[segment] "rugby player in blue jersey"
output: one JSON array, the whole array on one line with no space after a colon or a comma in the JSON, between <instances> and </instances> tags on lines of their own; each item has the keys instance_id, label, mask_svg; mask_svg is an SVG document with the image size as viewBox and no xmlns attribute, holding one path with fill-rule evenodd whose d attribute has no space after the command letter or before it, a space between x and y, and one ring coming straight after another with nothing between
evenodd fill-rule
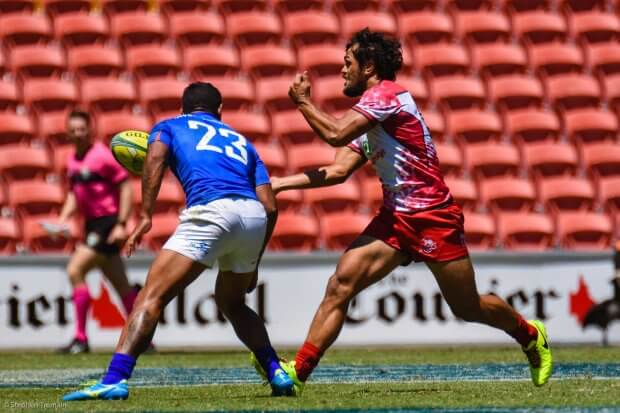
<instances>
[{"instance_id":1,"label":"rugby player in blue jersey","mask_svg":"<svg viewBox=\"0 0 620 413\"><path fill-rule=\"evenodd\" d=\"M255 149L243 136L221 121L222 98L219 91L209 83L196 82L189 85L184 91L182 99L183 115L158 123L150 133L148 152L143 171L141 220L127 241L128 255L132 253L144 234L151 229L153 208L166 167L170 167L183 186L187 202L186 209L181 213L179 226L157 255L150 269L145 283L128 318L105 376L96 384L64 396L64 400L123 399L128 398L128 384L138 356L147 349L165 306L204 271L218 261L219 269L216 282L215 295L218 306L231 323L238 337L254 354L267 375L274 396L292 395L293 383L279 365L279 360L271 344L262 319L245 304L244 295L255 287L257 279L257 266L277 220L276 204L267 172Z\"/></svg>"}]
</instances>

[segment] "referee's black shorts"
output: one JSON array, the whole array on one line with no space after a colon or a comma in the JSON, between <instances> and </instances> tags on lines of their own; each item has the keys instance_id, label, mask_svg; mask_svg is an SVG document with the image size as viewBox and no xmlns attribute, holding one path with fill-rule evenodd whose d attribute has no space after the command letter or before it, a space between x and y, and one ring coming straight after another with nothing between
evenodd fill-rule
<instances>
[{"instance_id":1,"label":"referee's black shorts","mask_svg":"<svg viewBox=\"0 0 620 413\"><path fill-rule=\"evenodd\" d=\"M85 245L97 252L108 255L117 254L121 251L117 244L111 244L107 243L108 236L118 221L118 215L113 215L111 216L105 216L86 220L85 227Z\"/></svg>"}]
</instances>

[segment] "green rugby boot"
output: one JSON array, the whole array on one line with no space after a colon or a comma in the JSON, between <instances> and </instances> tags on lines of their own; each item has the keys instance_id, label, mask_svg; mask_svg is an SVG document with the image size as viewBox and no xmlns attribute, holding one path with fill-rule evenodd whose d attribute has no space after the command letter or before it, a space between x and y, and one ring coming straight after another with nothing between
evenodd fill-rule
<instances>
[{"instance_id":1,"label":"green rugby boot","mask_svg":"<svg viewBox=\"0 0 620 413\"><path fill-rule=\"evenodd\" d=\"M545 326L541 321L535 320L528 320L529 324L535 327L538 332L537 340L533 341L526 347L522 348L529 361L529 366L532 380L535 386L542 386L547 383L552 373L553 367L553 362L552 355L547 336Z\"/></svg>"}]
</instances>

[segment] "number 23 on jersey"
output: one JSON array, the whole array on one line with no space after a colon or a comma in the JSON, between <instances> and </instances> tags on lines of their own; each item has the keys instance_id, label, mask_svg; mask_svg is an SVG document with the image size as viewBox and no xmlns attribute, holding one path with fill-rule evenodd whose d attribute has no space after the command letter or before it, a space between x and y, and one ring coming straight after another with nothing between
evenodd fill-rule
<instances>
[{"instance_id":1,"label":"number 23 on jersey","mask_svg":"<svg viewBox=\"0 0 620 413\"><path fill-rule=\"evenodd\" d=\"M244 136L232 130L225 128L217 128L207 123L193 120L189 120L188 123L189 128L194 130L204 128L206 132L201 138L196 147L198 151L206 150L224 154L229 157L247 165L248 161L248 156L246 147L247 141ZM233 140L230 145L224 145L223 148L216 145L210 144L210 141L218 134L223 137Z\"/></svg>"}]
</instances>

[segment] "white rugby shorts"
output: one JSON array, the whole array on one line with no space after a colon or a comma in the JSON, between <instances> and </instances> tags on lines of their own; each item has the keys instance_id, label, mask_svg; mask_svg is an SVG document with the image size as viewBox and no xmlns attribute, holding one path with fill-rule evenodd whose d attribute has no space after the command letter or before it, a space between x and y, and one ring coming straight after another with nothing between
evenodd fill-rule
<instances>
[{"instance_id":1,"label":"white rugby shorts","mask_svg":"<svg viewBox=\"0 0 620 413\"><path fill-rule=\"evenodd\" d=\"M217 259L220 271L231 271L237 273L247 273L255 270L266 232L267 217L264 208L260 202L251 199L238 197L232 197L215 200L205 205L198 205L183 210L180 216L180 223L172 236L168 239L162 248L174 251L211 268Z\"/></svg>"}]
</instances>

